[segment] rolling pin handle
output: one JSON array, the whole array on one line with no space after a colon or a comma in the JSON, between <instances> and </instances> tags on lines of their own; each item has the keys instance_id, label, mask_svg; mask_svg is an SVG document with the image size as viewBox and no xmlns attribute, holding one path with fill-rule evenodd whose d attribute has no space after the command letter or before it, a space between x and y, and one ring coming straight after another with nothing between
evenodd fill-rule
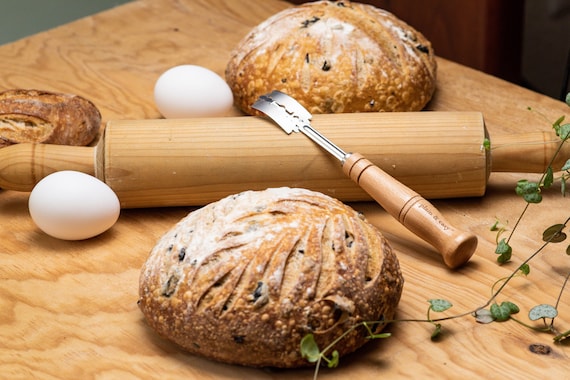
<instances>
[{"instance_id":1,"label":"rolling pin handle","mask_svg":"<svg viewBox=\"0 0 570 380\"><path fill-rule=\"evenodd\" d=\"M31 191L33 188L41 179L54 172L64 170L72 170L94 175L94 166L93 147L46 144L22 143L8 146L4 148L0 149L0 188L19 191Z\"/></svg>"},{"instance_id":2,"label":"rolling pin handle","mask_svg":"<svg viewBox=\"0 0 570 380\"><path fill-rule=\"evenodd\" d=\"M384 209L412 232L436 248L443 258L445 264L451 268L456 268L466 263L474 253L478 243L476 235L458 230L450 224L434 206L414 191L396 180L358 153L354 153L347 156L343 163L343 172L358 184L376 200Z\"/></svg>"}]
</instances>

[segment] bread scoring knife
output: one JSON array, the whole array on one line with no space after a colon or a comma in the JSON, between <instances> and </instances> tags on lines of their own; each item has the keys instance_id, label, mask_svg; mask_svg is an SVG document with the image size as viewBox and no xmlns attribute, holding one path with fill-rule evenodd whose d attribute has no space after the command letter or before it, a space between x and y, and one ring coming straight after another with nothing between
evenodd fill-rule
<instances>
[{"instance_id":1,"label":"bread scoring knife","mask_svg":"<svg viewBox=\"0 0 570 380\"><path fill-rule=\"evenodd\" d=\"M477 238L474 234L462 231L452 226L434 206L417 193L389 175L359 153L347 153L329 140L312 127L310 121L312 116L303 106L290 96L278 91L274 91L266 95L261 96L251 107L266 115L278 124L288 134L295 132L301 132L340 161L344 173L361 187L391 215L412 232L433 246L442 255L444 263L451 268L456 268L466 263L472 256L476 249L478 243Z\"/></svg>"}]
</instances>

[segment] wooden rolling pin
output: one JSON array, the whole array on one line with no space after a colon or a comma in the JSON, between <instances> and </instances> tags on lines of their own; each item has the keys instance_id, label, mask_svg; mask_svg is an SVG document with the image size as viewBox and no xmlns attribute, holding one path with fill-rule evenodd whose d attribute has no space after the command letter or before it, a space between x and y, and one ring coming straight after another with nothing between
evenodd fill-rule
<instances>
[{"instance_id":1,"label":"wooden rolling pin","mask_svg":"<svg viewBox=\"0 0 570 380\"><path fill-rule=\"evenodd\" d=\"M29 192L39 180L51 173L62 170L75 170L94 175L109 185L117 194L123 208L195 205L203 205L228 195L250 189L258 190L277 186L303 187L330 195L344 201L370 200L370 196L344 175L337 161L302 135L286 136L280 128L263 117L237 117L172 120L119 120L109 121L99 142L95 147L76 147L39 144L19 144L0 149L0 188ZM348 151L361 153L389 174L427 198L444 198L480 196L484 194L490 171L527 172L542 172L558 145L559 139L552 133L537 132L514 136L495 136L491 155L483 146L486 133L482 114L475 112L419 112L415 113L374 113L313 115L313 124L325 135ZM561 155L560 168L568 155L568 151Z\"/></svg>"}]
</instances>

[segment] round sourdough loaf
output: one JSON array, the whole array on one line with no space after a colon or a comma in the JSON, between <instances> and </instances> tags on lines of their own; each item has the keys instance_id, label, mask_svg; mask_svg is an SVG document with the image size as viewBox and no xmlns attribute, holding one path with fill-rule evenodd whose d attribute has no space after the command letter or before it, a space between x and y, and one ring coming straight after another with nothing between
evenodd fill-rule
<instances>
[{"instance_id":1,"label":"round sourdough loaf","mask_svg":"<svg viewBox=\"0 0 570 380\"><path fill-rule=\"evenodd\" d=\"M259 114L250 107L259 96L275 90L280 90L295 98L312 113L330 113L380 111L419 111L426 105L434 93L436 84L436 60L431 44L422 34L390 13L370 5L347 1L318 1L290 8L274 15L250 31L234 50L226 68L226 79L233 92L236 106L248 114Z\"/></svg>"},{"instance_id":2,"label":"round sourdough loaf","mask_svg":"<svg viewBox=\"0 0 570 380\"><path fill-rule=\"evenodd\" d=\"M101 114L94 104L88 100L77 95L30 89L13 89L0 92L0 148L17 143L39 143L82 146L91 143L99 133L101 122Z\"/></svg>"},{"instance_id":3,"label":"round sourdough loaf","mask_svg":"<svg viewBox=\"0 0 570 380\"><path fill-rule=\"evenodd\" d=\"M404 285L397 258L382 234L359 213L335 199L313 191L291 188L276 188L262 191L248 191L219 200L189 214L161 238L150 254L142 269L139 286L139 305L149 325L160 335L192 353L222 362L257 367L299 367L311 364L301 356L300 346L301 338L312 333L320 347L324 347L356 324L363 321L385 321L392 320ZM340 355L352 352L367 341L364 327L353 330L335 346ZM371 328L379 332L385 325L381 322Z\"/></svg>"}]
</instances>

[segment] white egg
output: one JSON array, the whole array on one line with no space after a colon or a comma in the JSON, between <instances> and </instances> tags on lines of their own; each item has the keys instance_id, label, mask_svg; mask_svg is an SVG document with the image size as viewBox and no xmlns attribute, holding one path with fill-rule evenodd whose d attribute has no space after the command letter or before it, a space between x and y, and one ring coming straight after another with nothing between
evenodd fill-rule
<instances>
[{"instance_id":1,"label":"white egg","mask_svg":"<svg viewBox=\"0 0 570 380\"><path fill-rule=\"evenodd\" d=\"M90 238L100 234L112 227L118 219L120 212L120 203L118 197L108 185L91 175L75 171L61 171L50 174L37 183L30 195L28 204L31 217L34 222L42 231L56 238L67 240L81 240Z\"/></svg>"},{"instance_id":2,"label":"white egg","mask_svg":"<svg viewBox=\"0 0 570 380\"><path fill-rule=\"evenodd\" d=\"M155 83L154 92L155 104L162 115L166 118L182 118L216 116L223 116L233 107L233 94L227 83L216 73L204 67L193 65L180 65L172 68L163 73Z\"/></svg>"}]
</instances>

